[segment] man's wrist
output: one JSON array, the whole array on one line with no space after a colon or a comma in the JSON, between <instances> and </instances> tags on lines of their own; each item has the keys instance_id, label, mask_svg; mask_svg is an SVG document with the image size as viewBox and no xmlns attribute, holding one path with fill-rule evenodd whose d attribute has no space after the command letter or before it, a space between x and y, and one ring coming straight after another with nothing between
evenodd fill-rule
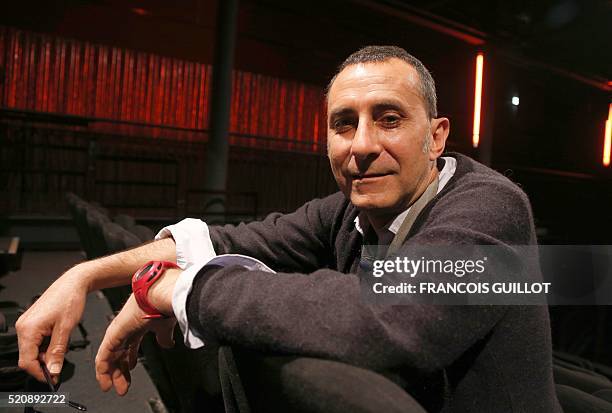
<instances>
[{"instance_id":1,"label":"man's wrist","mask_svg":"<svg viewBox=\"0 0 612 413\"><path fill-rule=\"evenodd\" d=\"M91 268L89 260L88 261L77 264L66 271L62 277L68 279L78 287L84 289L87 294L94 290L93 283L95 277L95 273L94 268Z\"/></svg>"},{"instance_id":2,"label":"man's wrist","mask_svg":"<svg viewBox=\"0 0 612 413\"><path fill-rule=\"evenodd\" d=\"M154 307L162 314L168 316L174 316L172 304L173 291L177 280L183 270L176 268L169 268L164 273L149 289L148 296L149 303Z\"/></svg>"}]
</instances>

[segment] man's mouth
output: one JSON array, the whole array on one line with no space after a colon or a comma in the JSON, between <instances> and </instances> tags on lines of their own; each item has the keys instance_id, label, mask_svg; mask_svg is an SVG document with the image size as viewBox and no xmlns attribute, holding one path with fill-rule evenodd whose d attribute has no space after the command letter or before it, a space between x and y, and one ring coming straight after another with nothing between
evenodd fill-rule
<instances>
[{"instance_id":1,"label":"man's mouth","mask_svg":"<svg viewBox=\"0 0 612 413\"><path fill-rule=\"evenodd\" d=\"M374 179L382 177L389 175L389 173L365 173L361 174L352 174L352 179L360 181Z\"/></svg>"}]
</instances>

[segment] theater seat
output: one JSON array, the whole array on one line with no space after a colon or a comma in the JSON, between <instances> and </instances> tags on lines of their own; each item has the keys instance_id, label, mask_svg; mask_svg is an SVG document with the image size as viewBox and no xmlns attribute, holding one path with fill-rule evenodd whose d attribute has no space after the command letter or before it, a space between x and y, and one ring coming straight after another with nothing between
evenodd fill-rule
<instances>
[{"instance_id":1,"label":"theater seat","mask_svg":"<svg viewBox=\"0 0 612 413\"><path fill-rule=\"evenodd\" d=\"M90 204L89 202L89 207L94 209L101 214L108 218L110 217L110 213L108 209L104 207L97 202L91 202Z\"/></svg>"},{"instance_id":2,"label":"theater seat","mask_svg":"<svg viewBox=\"0 0 612 413\"><path fill-rule=\"evenodd\" d=\"M142 242L138 237L116 223L108 221L108 222L103 223L102 228L103 240L108 254L117 252L140 245Z\"/></svg>"},{"instance_id":3,"label":"theater seat","mask_svg":"<svg viewBox=\"0 0 612 413\"><path fill-rule=\"evenodd\" d=\"M558 399L565 413L608 413L612 412L612 403L573 387L565 385L557 384L556 387Z\"/></svg>"},{"instance_id":4,"label":"theater seat","mask_svg":"<svg viewBox=\"0 0 612 413\"><path fill-rule=\"evenodd\" d=\"M92 259L95 258L94 253L94 248L91 242L88 226L86 218L87 204L84 202L78 201L72 204L70 209L77 232L78 233L81 245L88 259Z\"/></svg>"},{"instance_id":5,"label":"theater seat","mask_svg":"<svg viewBox=\"0 0 612 413\"><path fill-rule=\"evenodd\" d=\"M129 229L130 232L136 236L143 242L147 242L153 240L155 236L155 233L149 228L145 226L141 225L135 225Z\"/></svg>"},{"instance_id":6,"label":"theater seat","mask_svg":"<svg viewBox=\"0 0 612 413\"><path fill-rule=\"evenodd\" d=\"M101 233L104 245L105 255L110 254L134 247L141 244L140 240L119 225L110 221L102 222L101 229ZM113 311L119 311L131 293L130 285L105 289L102 291L109 302Z\"/></svg>"},{"instance_id":7,"label":"theater seat","mask_svg":"<svg viewBox=\"0 0 612 413\"><path fill-rule=\"evenodd\" d=\"M559 401L565 413L581 413L612 412L612 382L607 375L610 371L609 367L595 363L577 356L559 352L554 352L553 371Z\"/></svg>"},{"instance_id":8,"label":"theater seat","mask_svg":"<svg viewBox=\"0 0 612 413\"><path fill-rule=\"evenodd\" d=\"M108 249L105 242L102 228L105 223L110 222L108 216L101 213L96 209L89 207L87 207L85 214L87 224L88 234L90 241L90 245L92 249L92 254L94 258L100 257L108 254Z\"/></svg>"},{"instance_id":9,"label":"theater seat","mask_svg":"<svg viewBox=\"0 0 612 413\"><path fill-rule=\"evenodd\" d=\"M128 230L129 230L136 225L135 220L132 216L124 214L117 214L113 219L114 222L120 225L124 228Z\"/></svg>"},{"instance_id":10,"label":"theater seat","mask_svg":"<svg viewBox=\"0 0 612 413\"><path fill-rule=\"evenodd\" d=\"M569 368L556 364L553 366L554 380L556 384L571 386L590 394L602 390L612 390L612 382L607 378L592 372L588 372Z\"/></svg>"},{"instance_id":11,"label":"theater seat","mask_svg":"<svg viewBox=\"0 0 612 413\"><path fill-rule=\"evenodd\" d=\"M426 413L422 406L397 384L382 375L372 371L336 361L304 357L273 356L223 347L219 351L219 370L226 412L244 412L250 410L257 412L278 411L287 411L304 413L341 412L376 413L381 412Z\"/></svg>"}]
</instances>

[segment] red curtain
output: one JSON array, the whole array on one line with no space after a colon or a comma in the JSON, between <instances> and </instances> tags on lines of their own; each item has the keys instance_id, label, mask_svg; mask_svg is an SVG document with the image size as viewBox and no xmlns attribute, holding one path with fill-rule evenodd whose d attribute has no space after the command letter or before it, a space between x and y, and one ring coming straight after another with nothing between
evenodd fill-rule
<instances>
[{"instance_id":1,"label":"red curtain","mask_svg":"<svg viewBox=\"0 0 612 413\"><path fill-rule=\"evenodd\" d=\"M0 26L0 106L7 108L154 124L192 129L207 129L209 125L210 94L212 69L210 65L170 58L147 53L61 38ZM233 71L231 123L231 144L303 151L323 151L325 146L325 107L322 89L318 86L241 71ZM202 139L205 134L172 132L152 128L148 134L154 138L160 134L186 140Z\"/></svg>"}]
</instances>

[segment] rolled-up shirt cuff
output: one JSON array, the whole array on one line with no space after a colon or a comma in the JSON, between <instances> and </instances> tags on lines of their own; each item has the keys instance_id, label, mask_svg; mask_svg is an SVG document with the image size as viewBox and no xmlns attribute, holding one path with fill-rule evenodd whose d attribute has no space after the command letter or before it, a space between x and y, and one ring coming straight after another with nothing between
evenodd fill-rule
<instances>
[{"instance_id":1,"label":"rolled-up shirt cuff","mask_svg":"<svg viewBox=\"0 0 612 413\"><path fill-rule=\"evenodd\" d=\"M195 349L204 346L204 342L202 337L198 336L197 332L190 328L187 316L187 300L192 289L194 281L197 275L208 267L223 267L239 265L251 271L256 270L274 273L275 272L262 262L254 258L237 254L227 254L214 257L206 263L199 263L189 266L181 275L178 279L174 287L172 304L174 313L183 334L185 345L189 348Z\"/></svg>"},{"instance_id":2,"label":"rolled-up shirt cuff","mask_svg":"<svg viewBox=\"0 0 612 413\"><path fill-rule=\"evenodd\" d=\"M191 264L202 263L206 263L216 255L210 236L208 225L199 219L187 218L176 224L165 227L155 236L156 240L171 236L174 240L176 244L176 249L177 263L181 269L187 269Z\"/></svg>"},{"instance_id":3,"label":"rolled-up shirt cuff","mask_svg":"<svg viewBox=\"0 0 612 413\"><path fill-rule=\"evenodd\" d=\"M187 314L186 302L193 285L193 282L195 278L205 265L205 263L198 263L190 266L181 273L174 286L172 302L173 311L183 335L185 345L189 348L196 349L204 346L204 341L193 331L189 328L189 324Z\"/></svg>"},{"instance_id":4,"label":"rolled-up shirt cuff","mask_svg":"<svg viewBox=\"0 0 612 413\"><path fill-rule=\"evenodd\" d=\"M193 280L201 268L216 255L210 236L207 224L198 219L186 218L176 224L165 227L155 236L156 240L172 236L176 244L177 263L183 272L176 282L173 294L173 311L183 334L185 343L189 348L198 348L203 346L204 342L189 329L185 306L188 295L192 287Z\"/></svg>"}]
</instances>

